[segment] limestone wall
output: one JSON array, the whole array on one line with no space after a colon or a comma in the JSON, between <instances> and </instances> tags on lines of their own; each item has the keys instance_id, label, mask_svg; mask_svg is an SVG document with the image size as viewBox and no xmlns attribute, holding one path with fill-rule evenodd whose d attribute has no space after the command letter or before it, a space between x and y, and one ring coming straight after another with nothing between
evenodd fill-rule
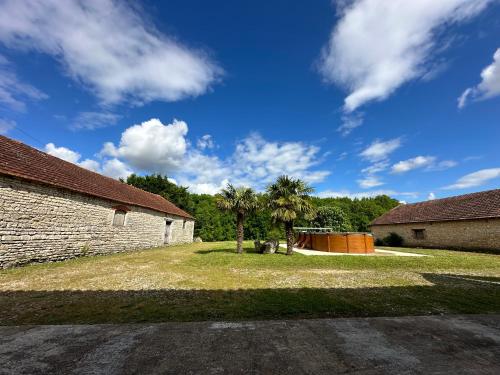
<instances>
[{"instance_id":1,"label":"limestone wall","mask_svg":"<svg viewBox=\"0 0 500 375\"><path fill-rule=\"evenodd\" d=\"M70 191L24 181L5 176L0 176L0 268L32 262L55 261L81 256L113 253L164 245L166 220L172 220L169 239L169 244L192 242L194 225L194 221L190 220L186 221L182 218L135 206L126 206L131 210L126 213L124 226L112 226L115 208L119 203L75 193Z\"/></svg>"},{"instance_id":2,"label":"limestone wall","mask_svg":"<svg viewBox=\"0 0 500 375\"><path fill-rule=\"evenodd\" d=\"M402 236L405 242L405 246L414 247L426 247L480 250L496 250L500 251L500 218L498 219L488 219L457 221L405 224L389 225L376 225L371 228L375 238L380 239L386 237L389 233L394 232ZM424 235L424 239L416 239L414 234L413 229L425 229Z\"/></svg>"}]
</instances>

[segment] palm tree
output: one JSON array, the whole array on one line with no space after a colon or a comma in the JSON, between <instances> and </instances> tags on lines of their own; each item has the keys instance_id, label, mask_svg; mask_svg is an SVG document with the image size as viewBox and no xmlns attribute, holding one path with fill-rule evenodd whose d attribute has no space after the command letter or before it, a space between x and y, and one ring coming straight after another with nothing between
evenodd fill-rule
<instances>
[{"instance_id":1,"label":"palm tree","mask_svg":"<svg viewBox=\"0 0 500 375\"><path fill-rule=\"evenodd\" d=\"M302 180L292 178L285 175L279 177L275 183L267 186L268 200L268 205L271 210L271 215L274 222L284 222L287 245L287 255L293 255L293 245L294 241L293 226L294 220L301 216L304 216L312 219L315 212L314 206L311 202L309 194L315 190Z\"/></svg>"},{"instance_id":2,"label":"palm tree","mask_svg":"<svg viewBox=\"0 0 500 375\"><path fill-rule=\"evenodd\" d=\"M226 188L221 191L221 193L216 196L216 202L219 209L232 212L236 214L236 223L237 249L237 253L241 254L243 250L242 246L244 234L244 221L247 214L258 207L258 199L253 189L245 187L236 188L229 183Z\"/></svg>"}]
</instances>

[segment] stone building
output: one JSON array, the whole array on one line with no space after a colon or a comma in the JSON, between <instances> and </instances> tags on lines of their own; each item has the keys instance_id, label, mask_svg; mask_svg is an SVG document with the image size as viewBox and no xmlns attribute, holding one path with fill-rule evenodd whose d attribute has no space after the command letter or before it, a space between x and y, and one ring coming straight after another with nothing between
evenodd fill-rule
<instances>
[{"instance_id":1,"label":"stone building","mask_svg":"<svg viewBox=\"0 0 500 375\"><path fill-rule=\"evenodd\" d=\"M376 239L382 239L393 231L403 237L405 246L418 247L481 250L500 250L500 189L487 191L411 204L400 205L373 221L371 225L372 231Z\"/></svg>"},{"instance_id":2,"label":"stone building","mask_svg":"<svg viewBox=\"0 0 500 375\"><path fill-rule=\"evenodd\" d=\"M33 262L54 261L87 255L106 254L193 241L194 218L162 197L90 171L0 135L0 268Z\"/></svg>"}]
</instances>

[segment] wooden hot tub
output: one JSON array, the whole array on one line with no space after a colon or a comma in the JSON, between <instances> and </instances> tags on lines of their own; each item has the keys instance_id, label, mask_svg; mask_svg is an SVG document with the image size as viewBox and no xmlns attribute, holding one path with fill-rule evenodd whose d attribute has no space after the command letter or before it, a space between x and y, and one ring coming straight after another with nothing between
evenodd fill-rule
<instances>
[{"instance_id":1,"label":"wooden hot tub","mask_svg":"<svg viewBox=\"0 0 500 375\"><path fill-rule=\"evenodd\" d=\"M366 253L374 253L374 243L373 236L368 233L337 233L333 232L321 233L316 233L300 232L296 242L296 247L328 252L366 254Z\"/></svg>"}]
</instances>

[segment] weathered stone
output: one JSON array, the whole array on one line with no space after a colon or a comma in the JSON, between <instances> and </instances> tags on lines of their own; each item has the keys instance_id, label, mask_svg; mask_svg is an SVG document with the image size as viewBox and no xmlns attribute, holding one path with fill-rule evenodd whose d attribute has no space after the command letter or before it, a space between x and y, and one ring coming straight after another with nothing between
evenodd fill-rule
<instances>
[{"instance_id":1,"label":"weathered stone","mask_svg":"<svg viewBox=\"0 0 500 375\"><path fill-rule=\"evenodd\" d=\"M500 219L496 218L492 219L460 220L453 221L399 224L377 225L373 225L371 229L376 239L383 239L392 232L396 233L404 239L404 245L411 247L446 248L455 249L484 250L496 250L500 251ZM416 238L414 230L424 229L423 238Z\"/></svg>"},{"instance_id":2,"label":"weathered stone","mask_svg":"<svg viewBox=\"0 0 500 375\"><path fill-rule=\"evenodd\" d=\"M0 176L0 268L32 262L53 261L89 255L105 254L161 246L165 243L166 220L171 221L168 245L192 242L194 225L194 221L136 206L127 206L131 209L126 214L124 226L112 226L116 202L4 176Z\"/></svg>"}]
</instances>

